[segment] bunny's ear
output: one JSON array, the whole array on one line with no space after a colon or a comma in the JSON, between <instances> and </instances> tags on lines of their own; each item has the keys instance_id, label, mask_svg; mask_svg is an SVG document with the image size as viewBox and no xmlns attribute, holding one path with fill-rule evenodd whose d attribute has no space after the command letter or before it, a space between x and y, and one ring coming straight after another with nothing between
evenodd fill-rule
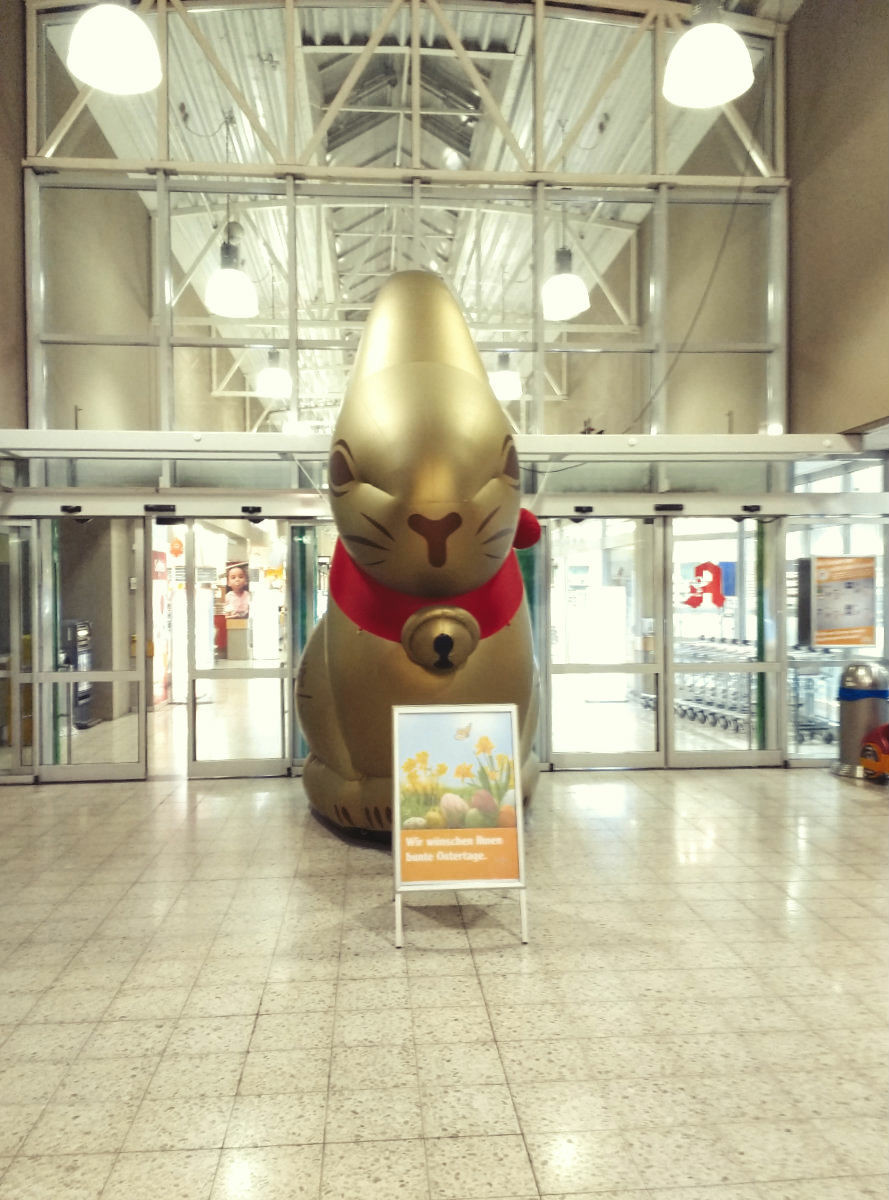
<instances>
[{"instance_id":1,"label":"bunny's ear","mask_svg":"<svg viewBox=\"0 0 889 1200\"><path fill-rule=\"evenodd\" d=\"M368 316L351 377L356 382L384 369L413 363L446 364L470 373L487 386L487 375L459 305L443 280L437 275L422 271L405 271L393 275L381 288Z\"/></svg>"}]
</instances>

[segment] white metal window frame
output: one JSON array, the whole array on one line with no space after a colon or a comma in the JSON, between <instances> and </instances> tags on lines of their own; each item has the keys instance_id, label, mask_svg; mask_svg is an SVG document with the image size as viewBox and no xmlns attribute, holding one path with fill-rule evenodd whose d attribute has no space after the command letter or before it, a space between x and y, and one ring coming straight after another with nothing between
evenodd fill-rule
<instances>
[{"instance_id":1,"label":"white metal window frame","mask_svg":"<svg viewBox=\"0 0 889 1200\"><path fill-rule=\"evenodd\" d=\"M497 173L499 180L524 184L541 180L579 186L628 182L626 175L591 176L582 172L560 173L558 167L579 138L613 80L620 75L637 44L648 31L653 35L652 76L654 173L632 179L643 186L663 181L681 187L690 177L664 174L667 118L670 109L658 86L670 43L692 12L657 0L612 0L607 5L590 0L530 0L508 3L498 0L384 0L360 6L377 14L365 43L335 47L355 60L335 97L324 106L316 124L299 58L304 49L297 25L298 0L238 0L237 9L281 9L287 46L283 73L288 128L279 143L269 136L260 115L199 28L202 0L147 0L142 6L154 15L162 64L166 66L168 23L176 20L196 43L224 89L266 151L267 158L256 163L223 163L225 175L297 175L306 179L353 179L411 183L419 170L433 182L451 182L454 172L422 162L419 136L424 120L420 94L421 60L425 55L445 53L456 60L482 99L482 114L505 141L517 169ZM339 167L325 163L317 151L333 121L349 100L364 68L379 48L381 53L409 55L413 68L408 107L412 133L409 160L400 167ZM585 98L570 127L547 131L543 118L551 107L543 66L547 53L547 31L549 18L623 25L632 34L605 72L598 90ZM486 53L462 43L453 18L483 9L487 14L531 18L524 53L533 59L531 134L527 152L519 146L506 114L486 86L472 59ZM753 188L765 179L782 180L785 167L784 92L786 24L729 10L724 17L742 36L759 43L771 57L771 91L766 98L771 150L747 124L733 102L722 109L749 163L749 175L707 177L704 181ZM63 170L88 163L93 170L142 171L145 162L59 156L58 147L89 99L90 88L82 86L52 129L41 129L44 99L40 79L42 23L48 19L75 20L76 4L60 12L59 0L27 0L27 166ZM158 169L182 170L182 161L170 157L168 77L166 70L155 93L156 141L152 164ZM409 21L409 31L399 47L383 39L400 17ZM492 182L490 171L465 171L465 181L474 185ZM335 12L352 6L331 0L312 0L311 7ZM449 48L436 49L423 41L431 25ZM208 174L219 173L219 164L204 162L196 168Z\"/></svg>"},{"instance_id":2,"label":"white metal window frame","mask_svg":"<svg viewBox=\"0 0 889 1200\"><path fill-rule=\"evenodd\" d=\"M177 423L173 359L179 349L202 349L239 358L257 343L284 351L290 363L298 363L300 353L334 352L342 356L346 374L359 328L352 322L325 322L334 329L313 333L313 321L300 321L297 289L300 269L295 232L299 205L338 200L337 188L265 181L200 181L169 177L163 172L138 178L78 170L49 175L28 171L25 178L27 231L29 426L48 430L47 357L54 347L145 348L156 357L158 430L173 431ZM650 208L653 225L649 274L630 289L649 294L649 315L644 329L627 326L618 344L604 326L571 326L571 340L565 340L565 331L546 322L537 301L544 278L547 226L561 208L558 192L539 182L529 192L493 185L495 198L521 202L530 222L532 246L527 298L532 317L527 328L505 329L499 313L491 312L474 330L479 353L525 352L533 362L520 432L539 435L545 426L544 406L554 383L545 366L546 355L639 354L651 356L649 400L633 422L643 426L633 433L660 435L669 427L670 378L681 355L756 355L764 361L765 394L760 415L761 429L772 434L783 433L786 421L786 312L787 202L783 189L744 193L691 184L679 190L660 183L654 191L573 191L576 200L643 204ZM55 189L155 192L154 298L151 330L144 338L47 330L44 309L45 277L54 268L43 251L40 214L42 192ZM274 197L281 205L288 234L286 337L269 337L267 317L241 322L244 332L237 337L203 334L178 327L174 315L176 292L173 286L170 195L194 191L206 196L229 194ZM666 327L667 266L671 207L678 205L730 207L738 204L767 208L767 242L760 248L767 264L763 341L723 340L676 344L668 339ZM448 188L414 184L415 203L404 195L400 202L416 207L416 221L425 210L475 210L480 203L475 188L465 183ZM253 393L226 388L232 371L231 363L213 384L216 398L250 397ZM367 196L384 206L394 199L386 189L367 188ZM245 415L245 432L255 432L272 410L269 405L254 422ZM306 407L297 390L292 413L298 419ZM334 414L339 397L334 397L329 411Z\"/></svg>"},{"instance_id":3,"label":"white metal window frame","mask_svg":"<svg viewBox=\"0 0 889 1200\"><path fill-rule=\"evenodd\" d=\"M669 377L679 348L668 345L664 329L669 206L676 203L769 205L766 337L760 344L696 345L687 352L761 354L767 365L762 427L779 432L785 425L786 363L785 359L787 224L783 98L785 26L732 12L726 18L769 55L771 66L763 102L771 130L768 147L754 135L733 103L722 110L736 141L742 165L737 174L710 176L665 173L666 133L669 110L658 85L669 41L682 26L679 11L657 0L622 0L617 4L562 4L554 0L504 5L495 0L394 0L371 9L368 42L346 48L355 61L337 94L314 124L300 61L299 13L294 0L243 0L232 8L280 8L289 47L283 69L288 119L286 137L275 145L256 111L199 28L201 5L185 0L157 0L144 6L154 14L163 59L169 22L178 22L191 37L267 156L257 161L188 161L170 158L168 79L165 74L155 96L157 143L149 161L61 156L58 148L91 97L82 87L52 130L40 130L43 96L41 37L44 22L74 19L53 0L28 0L27 43L28 125L25 163L28 235L30 421L33 428L47 427L44 357L49 345L148 346L157 353L158 427L172 430L174 409L172 355L181 346L240 351L251 339L181 337L172 324L170 197L182 191L274 196L285 206L287 308L297 311L296 211L301 201L343 198L345 189L385 204L395 188L418 222L424 204L478 206L480 191L524 202L533 224L531 263L533 297L538 296L546 268L543 252L547 222L562 204L576 199L635 200L651 205L654 223L651 278L646 282L651 304L650 337L627 348L652 355L652 394L645 414L648 431L657 434L667 428ZM44 327L42 308L44 270L39 237L39 191L51 187L127 188L156 191L155 328L149 340L72 337ZM376 53L394 52L384 35L399 21L407 22L412 76L409 104L412 135L410 161L399 168L326 164L318 151L325 132L349 100L362 71ZM482 99L482 114L520 169L451 170L430 168L419 155L423 119L419 82L422 56L446 52L464 73ZM651 111L654 170L650 173L599 175L561 169L609 84L625 69L632 47L649 34L653 37ZM480 12L524 17L529 28L526 52L533 61L529 149L520 149L506 111L490 94L454 24L459 14ZM559 133L545 126L550 99L544 69L550 20L622 25L631 33L595 91ZM545 349L571 352L548 328L537 303L520 343L530 346L534 364L522 431L542 431L546 388ZM291 322L286 338L275 341L293 360L314 343L310 333ZM424 41L430 22L449 45L435 49ZM479 347L510 350L514 336ZM615 345L596 345L594 335L587 348L618 354ZM314 9L337 11L341 5L315 0Z\"/></svg>"}]
</instances>

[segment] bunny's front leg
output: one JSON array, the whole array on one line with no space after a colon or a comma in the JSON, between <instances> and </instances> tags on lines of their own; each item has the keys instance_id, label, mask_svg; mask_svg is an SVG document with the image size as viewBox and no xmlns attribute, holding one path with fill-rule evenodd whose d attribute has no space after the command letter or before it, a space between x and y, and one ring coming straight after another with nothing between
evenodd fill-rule
<instances>
[{"instance_id":1,"label":"bunny's front leg","mask_svg":"<svg viewBox=\"0 0 889 1200\"><path fill-rule=\"evenodd\" d=\"M327 662L327 619L325 615L317 624L311 634L300 662L295 689L299 724L310 749L303 770L303 782L312 806L330 819L343 824L336 810L355 786L358 778L339 725Z\"/></svg>"},{"instance_id":2,"label":"bunny's front leg","mask_svg":"<svg viewBox=\"0 0 889 1200\"><path fill-rule=\"evenodd\" d=\"M325 615L313 630L301 660L296 683L296 698L299 722L310 749L303 770L303 783L311 805L322 816L344 828L391 829L391 779L363 776L355 767L341 728L331 682L327 649L328 621Z\"/></svg>"}]
</instances>

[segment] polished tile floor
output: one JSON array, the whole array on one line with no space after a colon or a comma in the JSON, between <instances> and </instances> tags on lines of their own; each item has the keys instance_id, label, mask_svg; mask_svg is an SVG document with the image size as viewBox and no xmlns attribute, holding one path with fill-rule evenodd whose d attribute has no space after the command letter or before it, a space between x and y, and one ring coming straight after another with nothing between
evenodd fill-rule
<instances>
[{"instance_id":1,"label":"polished tile floor","mask_svg":"<svg viewBox=\"0 0 889 1200\"><path fill-rule=\"evenodd\" d=\"M0 1200L302 1200L554 1200L846 1200L887 1195L887 791L810 769L544 775L526 831L530 943L520 944L517 894L501 891L411 896L405 906L405 949L394 949L390 856L379 844L345 842L310 816L299 781L276 780L10 787L0 790Z\"/></svg>"}]
</instances>

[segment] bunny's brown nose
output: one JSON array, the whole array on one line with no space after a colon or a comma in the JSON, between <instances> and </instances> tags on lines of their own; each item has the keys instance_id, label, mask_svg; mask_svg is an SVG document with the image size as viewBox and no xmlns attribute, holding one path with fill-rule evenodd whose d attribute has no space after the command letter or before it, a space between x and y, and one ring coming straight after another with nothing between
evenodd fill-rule
<instances>
[{"instance_id":1,"label":"bunny's brown nose","mask_svg":"<svg viewBox=\"0 0 889 1200\"><path fill-rule=\"evenodd\" d=\"M459 514L452 512L437 520L433 520L416 513L409 517L407 523L412 530L418 533L426 540L428 548L428 560L431 566L440 567L445 565L447 557L446 541L448 537L462 525L462 519Z\"/></svg>"}]
</instances>

